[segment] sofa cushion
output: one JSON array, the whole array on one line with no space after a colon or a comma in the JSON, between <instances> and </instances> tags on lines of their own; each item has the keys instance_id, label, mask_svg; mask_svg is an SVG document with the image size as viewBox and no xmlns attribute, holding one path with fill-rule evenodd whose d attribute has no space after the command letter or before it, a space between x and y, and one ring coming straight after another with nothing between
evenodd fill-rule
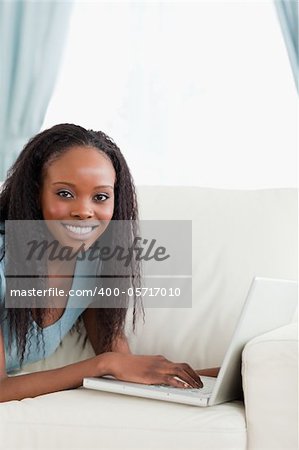
<instances>
[{"instance_id":1,"label":"sofa cushion","mask_svg":"<svg viewBox=\"0 0 299 450\"><path fill-rule=\"evenodd\" d=\"M14 401L0 405L0 420L1 450L20 449L40 450L45 449L82 449L86 450L99 448L104 449L196 449L201 448L206 450L211 449L246 450L246 432L243 403L234 402L207 408L189 406L95 391L80 388L75 390L65 391L24 400L18 402Z\"/></svg>"},{"instance_id":2,"label":"sofa cushion","mask_svg":"<svg viewBox=\"0 0 299 450\"><path fill-rule=\"evenodd\" d=\"M298 326L296 322L264 334L250 341L245 347L243 353L243 363L242 370L244 395L246 404L246 420L249 434L248 445L248 450L263 450L267 447L273 450L298 450Z\"/></svg>"}]
</instances>

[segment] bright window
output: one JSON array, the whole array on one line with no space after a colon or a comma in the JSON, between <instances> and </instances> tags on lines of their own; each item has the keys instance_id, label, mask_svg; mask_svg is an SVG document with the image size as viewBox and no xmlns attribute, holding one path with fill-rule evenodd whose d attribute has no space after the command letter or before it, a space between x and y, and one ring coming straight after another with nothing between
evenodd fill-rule
<instances>
[{"instance_id":1,"label":"bright window","mask_svg":"<svg viewBox=\"0 0 299 450\"><path fill-rule=\"evenodd\" d=\"M287 53L273 3L268 1L127 2L78 2L74 9L63 63L52 100L48 109L43 128L62 122L69 122L104 131L116 141L127 159L137 184L173 184L234 188L296 187L296 164L297 98Z\"/></svg>"}]
</instances>

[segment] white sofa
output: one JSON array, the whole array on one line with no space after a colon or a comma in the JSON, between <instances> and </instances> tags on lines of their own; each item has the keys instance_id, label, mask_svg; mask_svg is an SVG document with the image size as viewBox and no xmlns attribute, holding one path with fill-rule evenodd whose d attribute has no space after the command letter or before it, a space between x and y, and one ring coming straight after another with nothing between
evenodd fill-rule
<instances>
[{"instance_id":1,"label":"white sofa","mask_svg":"<svg viewBox=\"0 0 299 450\"><path fill-rule=\"evenodd\" d=\"M297 450L297 326L295 322L257 337L246 345L242 358L242 373L244 401L235 401L212 407L202 408L86 390L82 388L0 404L0 449L85 449L166 449ZM163 354L170 359L189 362L195 369L220 365L253 277L257 276L293 279L297 279L297 191L293 189L233 190L187 187L139 187L138 192L142 219L193 219L193 307L184 309L147 309L145 326L140 321L136 335L128 331L131 348L134 352L142 354ZM80 343L76 344L77 336L68 334L56 352L46 360L24 368L24 372L48 369L86 358L93 354L90 345L82 352Z\"/></svg>"}]
</instances>

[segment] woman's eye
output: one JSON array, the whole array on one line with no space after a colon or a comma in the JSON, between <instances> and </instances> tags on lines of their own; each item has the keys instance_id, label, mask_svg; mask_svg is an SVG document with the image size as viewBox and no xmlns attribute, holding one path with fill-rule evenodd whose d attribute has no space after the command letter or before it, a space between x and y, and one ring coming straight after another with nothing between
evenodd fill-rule
<instances>
[{"instance_id":1,"label":"woman's eye","mask_svg":"<svg viewBox=\"0 0 299 450\"><path fill-rule=\"evenodd\" d=\"M108 195L104 194L98 194L96 195L95 195L94 199L97 201L102 202L108 199L109 197Z\"/></svg>"},{"instance_id":2,"label":"woman's eye","mask_svg":"<svg viewBox=\"0 0 299 450\"><path fill-rule=\"evenodd\" d=\"M60 191L56 194L59 196L63 198L71 198L72 196L73 195L69 192L64 190L62 191Z\"/></svg>"}]
</instances>

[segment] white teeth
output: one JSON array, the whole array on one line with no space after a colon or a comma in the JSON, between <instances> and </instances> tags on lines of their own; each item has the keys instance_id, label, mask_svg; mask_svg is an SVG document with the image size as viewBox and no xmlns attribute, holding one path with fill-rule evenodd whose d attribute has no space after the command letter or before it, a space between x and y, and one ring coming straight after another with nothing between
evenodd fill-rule
<instances>
[{"instance_id":1,"label":"white teeth","mask_svg":"<svg viewBox=\"0 0 299 450\"><path fill-rule=\"evenodd\" d=\"M69 225L65 225L66 228L70 231L77 234L86 234L91 232L92 231L92 227L77 227Z\"/></svg>"}]
</instances>

